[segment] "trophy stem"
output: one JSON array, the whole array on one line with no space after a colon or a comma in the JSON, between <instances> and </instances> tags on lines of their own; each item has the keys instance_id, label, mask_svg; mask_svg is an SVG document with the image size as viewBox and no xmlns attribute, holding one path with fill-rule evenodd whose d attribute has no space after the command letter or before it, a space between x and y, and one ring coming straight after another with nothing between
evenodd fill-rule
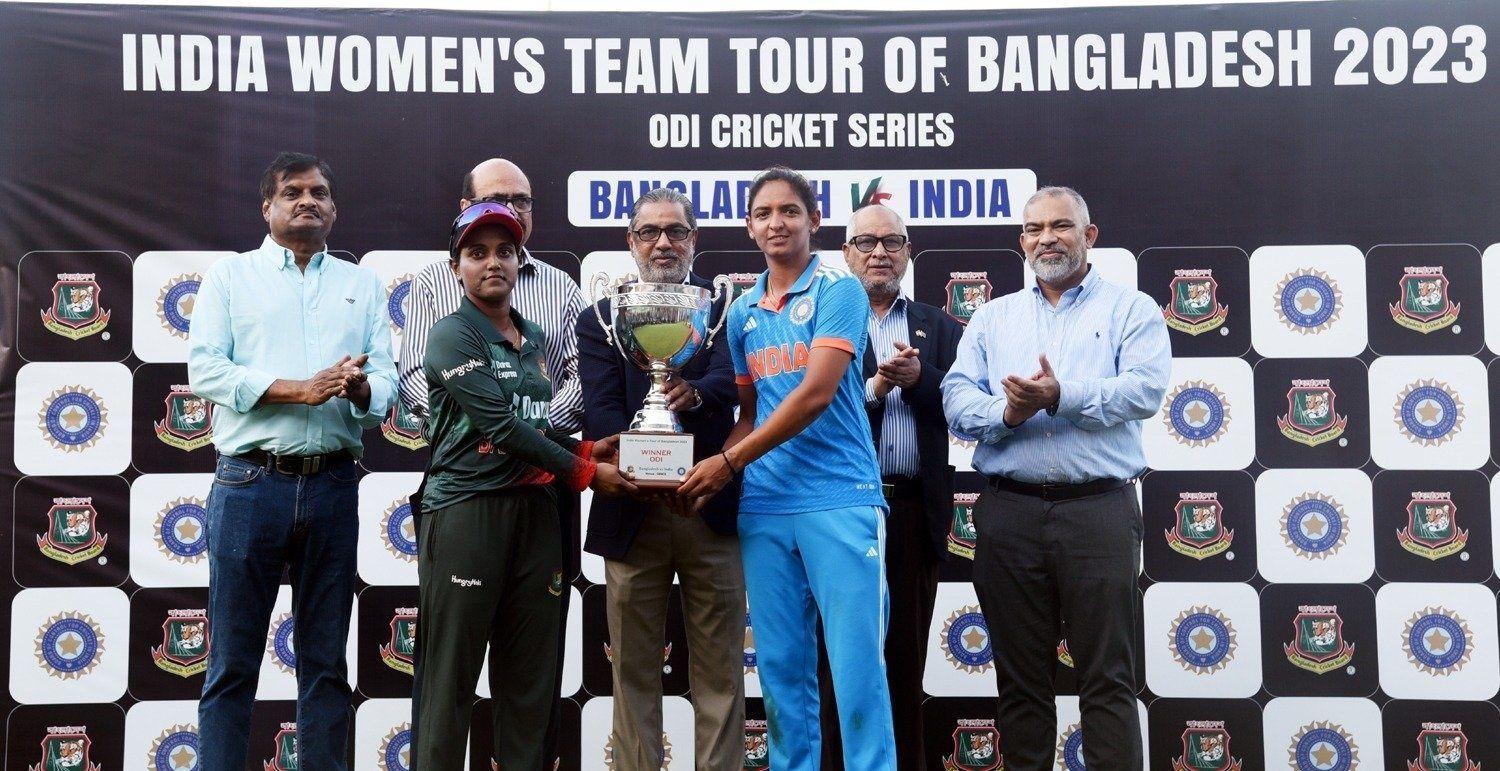
<instances>
[{"instance_id":1,"label":"trophy stem","mask_svg":"<svg viewBox=\"0 0 1500 771\"><path fill-rule=\"evenodd\" d=\"M682 433L681 425L675 414L669 409L666 394L666 382L671 373L662 361L652 361L649 372L651 384L641 410L637 412L629 430L653 433Z\"/></svg>"}]
</instances>

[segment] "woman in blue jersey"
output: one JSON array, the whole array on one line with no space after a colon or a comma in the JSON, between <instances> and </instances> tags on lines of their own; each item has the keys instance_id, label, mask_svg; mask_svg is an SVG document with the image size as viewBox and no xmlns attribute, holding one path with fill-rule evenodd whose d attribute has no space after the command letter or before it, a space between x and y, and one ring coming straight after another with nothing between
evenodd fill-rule
<instances>
[{"instance_id":1,"label":"woman in blue jersey","mask_svg":"<svg viewBox=\"0 0 1500 771\"><path fill-rule=\"evenodd\" d=\"M772 767L787 771L816 770L820 755L816 625L821 616L838 702L846 768L868 771L894 771L893 728L882 654L888 608L884 573L885 505L865 408L860 367L867 336L868 298L860 282L839 265L822 265L810 244L821 220L812 188L801 174L780 166L762 172L749 189L748 233L765 255L768 270L732 305L726 326L740 395L740 416L721 452L691 468L678 494L698 507L736 475L744 474L739 523L742 555L770 733Z\"/></svg>"}]
</instances>

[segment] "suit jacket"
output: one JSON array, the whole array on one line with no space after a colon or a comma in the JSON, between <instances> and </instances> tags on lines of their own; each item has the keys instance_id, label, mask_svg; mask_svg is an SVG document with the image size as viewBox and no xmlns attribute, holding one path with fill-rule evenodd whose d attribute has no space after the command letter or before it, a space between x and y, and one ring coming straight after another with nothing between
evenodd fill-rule
<instances>
[{"instance_id":1,"label":"suit jacket","mask_svg":"<svg viewBox=\"0 0 1500 771\"><path fill-rule=\"evenodd\" d=\"M963 328L939 307L907 300L906 313L909 333L906 342L919 349L922 372L918 383L913 389L902 389L901 397L910 409L915 423L923 504L928 520L931 547L938 559L945 559L953 509L954 467L949 463L948 430L943 411L940 383L955 359ZM878 448L883 424L885 406L883 402L867 408L873 438ZM867 345L864 357L864 374L867 379L877 373L877 362L871 346Z\"/></svg>"},{"instance_id":2,"label":"suit jacket","mask_svg":"<svg viewBox=\"0 0 1500 771\"><path fill-rule=\"evenodd\" d=\"M646 372L624 358L606 339L592 306L581 313L576 324L579 352L579 375L584 399L583 432L586 439L600 439L626 430L648 394L650 379ZM733 425L738 398L726 332L721 328L707 351L700 350L684 365L680 376L697 389L704 403L698 410L677 413L685 432L694 435L694 462L719 453ZM589 513L584 549L609 559L623 559L650 507L633 499L595 495ZM736 480L708 502L700 516L715 533L735 535L740 488ZM727 310L728 299L720 298L711 311L710 329ZM692 273L688 279L693 285L711 289L711 283ZM610 321L608 299L599 301L598 310Z\"/></svg>"}]
</instances>

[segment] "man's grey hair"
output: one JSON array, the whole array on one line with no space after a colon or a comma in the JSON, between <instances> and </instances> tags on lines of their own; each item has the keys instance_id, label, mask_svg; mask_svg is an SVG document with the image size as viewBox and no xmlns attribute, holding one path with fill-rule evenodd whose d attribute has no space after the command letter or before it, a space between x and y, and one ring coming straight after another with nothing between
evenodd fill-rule
<instances>
[{"instance_id":1,"label":"man's grey hair","mask_svg":"<svg viewBox=\"0 0 1500 771\"><path fill-rule=\"evenodd\" d=\"M689 228L696 230L696 220L693 201L683 193L669 187L659 187L648 192L637 198L633 205L629 225L630 230L635 230L642 208L646 205L652 203L674 203L680 205L686 218L686 223Z\"/></svg>"},{"instance_id":2,"label":"man's grey hair","mask_svg":"<svg viewBox=\"0 0 1500 771\"><path fill-rule=\"evenodd\" d=\"M878 208L889 212L895 219L900 235L908 235L906 224L900 214L894 209L881 204L868 204L857 209L851 214L846 227L846 243L856 235L855 224L860 214L868 210Z\"/></svg>"},{"instance_id":3,"label":"man's grey hair","mask_svg":"<svg viewBox=\"0 0 1500 771\"><path fill-rule=\"evenodd\" d=\"M1078 220L1075 224L1081 227L1085 227L1091 223L1088 207L1083 197L1074 188L1063 186L1047 186L1037 190L1026 202L1023 211L1036 201L1045 197L1064 197L1070 199L1074 206Z\"/></svg>"}]
</instances>

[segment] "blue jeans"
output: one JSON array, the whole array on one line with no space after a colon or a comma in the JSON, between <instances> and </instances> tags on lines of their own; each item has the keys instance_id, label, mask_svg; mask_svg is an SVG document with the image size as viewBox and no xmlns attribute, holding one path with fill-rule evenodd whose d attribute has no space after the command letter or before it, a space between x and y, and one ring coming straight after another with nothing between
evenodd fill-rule
<instances>
[{"instance_id":1,"label":"blue jeans","mask_svg":"<svg viewBox=\"0 0 1500 771\"><path fill-rule=\"evenodd\" d=\"M204 687L199 706L200 768L204 771L239 771L246 768L252 710L271 616L284 566L290 565L297 682L297 742L300 768L339 771L347 769L347 744L350 722L346 643L353 599L357 554L357 471L353 461L345 461L311 477L284 475L236 458L220 456L207 506L210 579L208 611L211 647ZM257 752L269 759L275 751L268 736Z\"/></svg>"}]
</instances>

